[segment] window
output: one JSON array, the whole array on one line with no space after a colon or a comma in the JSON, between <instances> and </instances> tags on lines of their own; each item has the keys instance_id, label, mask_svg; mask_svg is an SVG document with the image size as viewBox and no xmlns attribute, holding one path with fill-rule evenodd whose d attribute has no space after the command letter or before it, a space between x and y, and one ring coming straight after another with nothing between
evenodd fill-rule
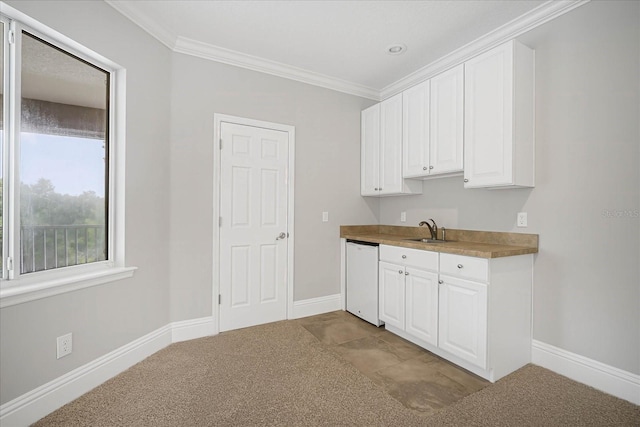
<instances>
[{"instance_id":1,"label":"window","mask_svg":"<svg viewBox=\"0 0 640 427\"><path fill-rule=\"evenodd\" d=\"M107 210L108 180L106 176L108 130L109 73L82 60L23 31L21 54L21 110L20 133L20 274L107 260Z\"/></svg>"},{"instance_id":2,"label":"window","mask_svg":"<svg viewBox=\"0 0 640 427\"><path fill-rule=\"evenodd\" d=\"M1 15L0 74L2 100L0 114L0 264L2 271L0 291L0 306L7 305L130 276L134 269L124 267L124 236L123 231L124 191L124 69L3 4L3 12L10 16Z\"/></svg>"}]
</instances>

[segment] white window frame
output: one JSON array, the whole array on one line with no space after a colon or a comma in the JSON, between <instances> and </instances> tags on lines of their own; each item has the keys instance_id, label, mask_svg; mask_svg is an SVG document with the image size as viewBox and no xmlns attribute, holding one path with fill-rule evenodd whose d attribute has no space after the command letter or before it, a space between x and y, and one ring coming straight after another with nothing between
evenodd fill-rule
<instances>
[{"instance_id":1,"label":"white window frame","mask_svg":"<svg viewBox=\"0 0 640 427\"><path fill-rule=\"evenodd\" d=\"M3 198L12 208L5 211L3 227L3 243L4 269L0 283L0 308L107 283L133 276L136 267L125 267L125 200L126 72L124 68L0 1L0 18L4 24L6 58L4 66L4 126L3 169L4 175ZM35 272L21 275L19 266L20 252L19 184L19 180L20 94L20 58L18 54L21 40L18 36L24 30L110 73L109 134L109 166L108 255L108 260ZM8 256L13 259L13 268L9 270ZM9 36L14 42L9 43Z\"/></svg>"}]
</instances>

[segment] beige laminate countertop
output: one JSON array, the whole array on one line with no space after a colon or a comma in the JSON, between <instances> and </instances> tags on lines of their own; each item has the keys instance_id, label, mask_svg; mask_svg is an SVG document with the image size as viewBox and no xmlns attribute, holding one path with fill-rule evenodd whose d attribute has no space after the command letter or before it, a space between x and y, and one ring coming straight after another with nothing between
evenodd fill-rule
<instances>
[{"instance_id":1,"label":"beige laminate countertop","mask_svg":"<svg viewBox=\"0 0 640 427\"><path fill-rule=\"evenodd\" d=\"M538 235L532 234L495 232L450 229L446 230L446 242L438 243L429 243L407 240L413 238L425 238L430 237L427 227L410 227L375 225L368 225L364 226L340 226L340 237L360 241L446 253L485 258L495 258L536 253L538 252ZM439 230L437 238L442 239L441 230Z\"/></svg>"}]
</instances>

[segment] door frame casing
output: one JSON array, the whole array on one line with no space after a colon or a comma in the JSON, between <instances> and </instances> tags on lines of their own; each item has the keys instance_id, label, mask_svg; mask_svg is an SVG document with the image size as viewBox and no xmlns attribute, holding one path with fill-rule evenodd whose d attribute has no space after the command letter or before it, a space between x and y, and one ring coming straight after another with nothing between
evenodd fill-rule
<instances>
[{"instance_id":1,"label":"door frame casing","mask_svg":"<svg viewBox=\"0 0 640 427\"><path fill-rule=\"evenodd\" d=\"M220 308L218 302L218 296L220 292L220 229L219 225L220 211L221 162L220 143L222 122L286 132L288 136L288 156L286 182L287 186L287 230L288 235L287 244L287 319L293 319L293 304L294 252L294 202L295 130L294 126L217 113L214 113L214 135L213 176L213 232L212 301L213 333L217 335L220 331Z\"/></svg>"}]
</instances>

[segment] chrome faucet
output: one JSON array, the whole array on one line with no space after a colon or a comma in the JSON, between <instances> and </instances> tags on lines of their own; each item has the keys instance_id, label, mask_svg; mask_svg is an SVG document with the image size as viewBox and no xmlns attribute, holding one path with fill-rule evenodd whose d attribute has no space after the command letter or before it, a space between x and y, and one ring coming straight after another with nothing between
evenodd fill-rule
<instances>
[{"instance_id":1,"label":"chrome faucet","mask_svg":"<svg viewBox=\"0 0 640 427\"><path fill-rule=\"evenodd\" d=\"M437 240L437 232L438 228L436 222L432 219L430 219L427 221L421 221L418 226L427 226L430 232L432 240ZM430 223L428 221L432 222L432 224L428 224Z\"/></svg>"}]
</instances>

